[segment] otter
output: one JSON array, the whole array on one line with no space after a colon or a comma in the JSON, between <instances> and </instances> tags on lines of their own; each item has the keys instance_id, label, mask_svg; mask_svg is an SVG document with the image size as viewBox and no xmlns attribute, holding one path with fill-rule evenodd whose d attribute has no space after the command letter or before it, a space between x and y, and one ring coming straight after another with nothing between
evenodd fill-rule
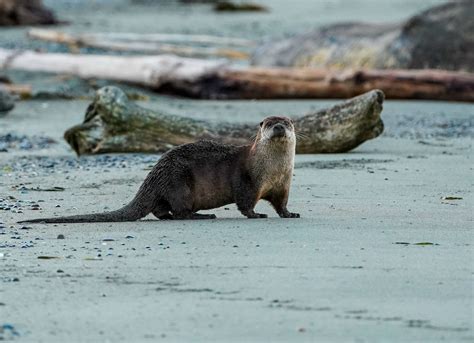
<instances>
[{"instance_id":1,"label":"otter","mask_svg":"<svg viewBox=\"0 0 474 343\"><path fill-rule=\"evenodd\" d=\"M287 206L294 164L296 137L293 122L288 117L270 116L262 121L253 144L241 146L226 145L211 141L200 141L179 146L163 154L146 178L131 202L118 210L102 213L26 220L18 223L41 223L115 222L136 221L151 213L159 219L216 219L215 214L199 214L198 211L212 209L235 203L242 214L249 218L267 218L267 214L255 213L254 208L259 200L264 199L272 205L279 216L283 218L300 218L299 214L288 211Z\"/></svg>"}]
</instances>

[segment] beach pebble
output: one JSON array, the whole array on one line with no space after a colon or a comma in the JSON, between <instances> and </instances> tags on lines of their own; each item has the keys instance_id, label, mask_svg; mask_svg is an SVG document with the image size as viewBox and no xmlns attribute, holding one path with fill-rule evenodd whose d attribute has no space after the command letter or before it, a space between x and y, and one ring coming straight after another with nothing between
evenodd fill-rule
<instances>
[{"instance_id":1,"label":"beach pebble","mask_svg":"<svg viewBox=\"0 0 474 343\"><path fill-rule=\"evenodd\" d=\"M14 99L12 95L9 93L3 90L0 90L0 115L3 113L7 112L13 109L15 105Z\"/></svg>"}]
</instances>

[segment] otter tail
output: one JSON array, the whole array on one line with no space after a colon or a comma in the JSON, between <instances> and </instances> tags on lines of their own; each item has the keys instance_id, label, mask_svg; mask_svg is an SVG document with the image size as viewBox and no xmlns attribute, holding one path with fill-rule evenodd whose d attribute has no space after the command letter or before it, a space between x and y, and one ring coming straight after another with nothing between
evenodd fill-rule
<instances>
[{"instance_id":1,"label":"otter tail","mask_svg":"<svg viewBox=\"0 0 474 343\"><path fill-rule=\"evenodd\" d=\"M118 210L94 214L74 215L70 216L46 218L42 218L20 221L17 223L76 223L99 222L125 222L138 220L146 216L152 211L154 202L154 193L153 188L147 186L149 182L144 182L144 183L133 200L128 204Z\"/></svg>"},{"instance_id":2,"label":"otter tail","mask_svg":"<svg viewBox=\"0 0 474 343\"><path fill-rule=\"evenodd\" d=\"M99 222L120 222L135 221L147 215L151 211L138 211L131 203L118 210L108 212L93 214L75 215L62 217L42 218L33 219L21 221L17 223L76 223Z\"/></svg>"}]
</instances>

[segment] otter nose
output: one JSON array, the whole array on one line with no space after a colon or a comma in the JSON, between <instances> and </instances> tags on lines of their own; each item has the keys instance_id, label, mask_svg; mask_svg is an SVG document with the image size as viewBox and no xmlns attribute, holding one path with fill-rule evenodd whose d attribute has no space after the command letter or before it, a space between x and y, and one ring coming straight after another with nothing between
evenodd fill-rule
<instances>
[{"instance_id":1,"label":"otter nose","mask_svg":"<svg viewBox=\"0 0 474 343\"><path fill-rule=\"evenodd\" d=\"M274 134L279 136L284 135L285 131L285 130L284 126L280 124L276 124L273 128L273 132Z\"/></svg>"}]
</instances>

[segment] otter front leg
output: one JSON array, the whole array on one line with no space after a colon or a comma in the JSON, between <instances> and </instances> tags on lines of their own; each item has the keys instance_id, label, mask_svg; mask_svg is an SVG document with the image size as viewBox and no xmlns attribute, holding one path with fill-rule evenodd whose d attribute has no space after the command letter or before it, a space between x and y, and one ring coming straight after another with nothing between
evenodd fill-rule
<instances>
[{"instance_id":1,"label":"otter front leg","mask_svg":"<svg viewBox=\"0 0 474 343\"><path fill-rule=\"evenodd\" d=\"M282 218L300 218L300 214L299 213L295 213L289 212L287 208L288 198L288 192L289 191L285 190L284 191L271 193L271 195L265 198L265 200L268 200L272 205L276 211L278 215Z\"/></svg>"},{"instance_id":2,"label":"otter front leg","mask_svg":"<svg viewBox=\"0 0 474 343\"><path fill-rule=\"evenodd\" d=\"M269 217L265 214L257 213L253 210L258 200L257 196L257 189L252 184L251 180L249 176L246 177L241 177L239 184L236 186L235 197L235 202L240 212L249 219L265 218Z\"/></svg>"}]
</instances>

